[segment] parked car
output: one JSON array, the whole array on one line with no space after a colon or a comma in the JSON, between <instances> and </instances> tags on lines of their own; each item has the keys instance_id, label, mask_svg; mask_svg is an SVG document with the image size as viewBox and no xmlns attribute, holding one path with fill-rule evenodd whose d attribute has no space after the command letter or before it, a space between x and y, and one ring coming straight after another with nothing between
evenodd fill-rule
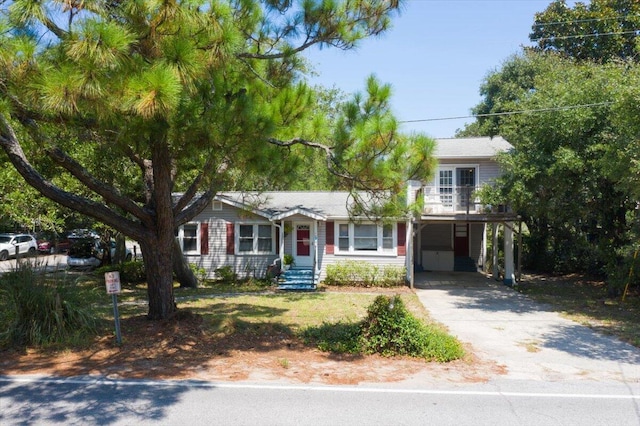
<instances>
[{"instance_id":1,"label":"parked car","mask_svg":"<svg viewBox=\"0 0 640 426\"><path fill-rule=\"evenodd\" d=\"M94 231L86 229L75 229L60 235L56 234L45 234L38 238L38 251L43 254L68 253L69 249L78 241L84 238L99 238L98 234Z\"/></svg>"},{"instance_id":2,"label":"parked car","mask_svg":"<svg viewBox=\"0 0 640 426\"><path fill-rule=\"evenodd\" d=\"M32 235L26 234L0 234L0 260L3 261L16 256L16 254L21 255L27 255L31 256L36 254L37 248L37 244L36 240Z\"/></svg>"},{"instance_id":3,"label":"parked car","mask_svg":"<svg viewBox=\"0 0 640 426\"><path fill-rule=\"evenodd\" d=\"M71 269L92 269L106 264L108 259L107 250L110 250L111 259L115 256L116 246L115 240L107 244L97 238L89 237L84 237L75 242L68 251L67 264ZM129 261L133 258L130 249L126 248L125 260Z\"/></svg>"}]
</instances>

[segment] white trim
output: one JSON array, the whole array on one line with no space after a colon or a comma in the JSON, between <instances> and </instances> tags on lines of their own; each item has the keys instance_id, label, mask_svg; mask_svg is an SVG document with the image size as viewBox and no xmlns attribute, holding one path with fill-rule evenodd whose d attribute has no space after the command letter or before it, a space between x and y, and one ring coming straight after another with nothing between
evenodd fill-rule
<instances>
[{"instance_id":1,"label":"white trim","mask_svg":"<svg viewBox=\"0 0 640 426\"><path fill-rule=\"evenodd\" d=\"M276 255L275 240L275 230L276 228L272 222L256 221L243 221L234 223L234 248L235 246L234 255ZM258 226L269 226L271 230L271 249L268 251L259 251L258 248L259 237ZM240 251L240 226L252 226L252 238L253 242L251 251Z\"/></svg>"},{"instance_id":2,"label":"white trim","mask_svg":"<svg viewBox=\"0 0 640 426\"><path fill-rule=\"evenodd\" d=\"M294 221L292 224L293 231L292 234L292 254L295 260L296 266L301 266L308 267L313 265L314 253L315 249L313 248L314 240L314 236L313 223L308 221ZM300 256L297 252L298 247L297 244L297 236L298 226L304 226L308 227L309 235L309 255L305 256Z\"/></svg>"},{"instance_id":3,"label":"white trim","mask_svg":"<svg viewBox=\"0 0 640 426\"><path fill-rule=\"evenodd\" d=\"M177 229L177 233L176 238L184 255L201 255L201 238L200 234L201 234L201 222L189 222L182 225ZM196 249L192 250L186 251L184 247L184 242L185 238L184 235L184 230L185 226L191 226L196 225Z\"/></svg>"},{"instance_id":4,"label":"white trim","mask_svg":"<svg viewBox=\"0 0 640 426\"><path fill-rule=\"evenodd\" d=\"M377 225L377 250L359 250L355 249L355 222L337 221L334 224L334 254L339 255L361 255L382 256L397 256L397 223L391 223L392 231L392 249L383 249L383 224L371 222L358 223L358 225ZM341 225L348 225L348 250L340 250L340 229Z\"/></svg>"}]
</instances>

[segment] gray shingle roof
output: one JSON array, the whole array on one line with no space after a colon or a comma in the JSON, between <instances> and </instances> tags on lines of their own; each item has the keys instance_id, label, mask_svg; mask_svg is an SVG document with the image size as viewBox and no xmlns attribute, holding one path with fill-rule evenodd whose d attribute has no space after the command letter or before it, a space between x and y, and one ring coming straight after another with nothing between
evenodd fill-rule
<instances>
[{"instance_id":1,"label":"gray shingle roof","mask_svg":"<svg viewBox=\"0 0 640 426\"><path fill-rule=\"evenodd\" d=\"M514 147L499 135L492 138L488 137L437 139L436 140L436 148L434 153L435 157L440 159L455 158L494 158L498 153L510 150Z\"/></svg>"},{"instance_id":2,"label":"gray shingle roof","mask_svg":"<svg viewBox=\"0 0 640 426\"><path fill-rule=\"evenodd\" d=\"M324 217L345 218L349 216L347 208L347 204L350 199L348 192L314 191L284 191L280 192L246 193L247 192L224 192L219 194L216 198L222 200L228 200L235 204L253 206L255 209L263 211L269 215L275 215L298 209L303 209L312 214Z\"/></svg>"}]
</instances>

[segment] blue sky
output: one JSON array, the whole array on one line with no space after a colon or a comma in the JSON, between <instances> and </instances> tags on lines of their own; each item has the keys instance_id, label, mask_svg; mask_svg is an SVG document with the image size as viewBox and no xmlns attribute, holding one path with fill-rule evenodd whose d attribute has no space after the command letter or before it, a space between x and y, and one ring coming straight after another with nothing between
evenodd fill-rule
<instances>
[{"instance_id":1,"label":"blue sky","mask_svg":"<svg viewBox=\"0 0 640 426\"><path fill-rule=\"evenodd\" d=\"M348 93L363 91L366 77L374 73L382 82L391 84L393 91L392 105L395 115L402 121L468 116L472 107L480 101L479 87L489 72L496 69L513 54L520 52L523 45L531 45L528 38L536 12L541 12L550 4L549 0L408 0L401 15L395 18L393 28L381 37L365 40L356 51L342 51L335 49L313 50L306 55L320 75L310 80L311 83L330 87L334 86ZM423 133L436 138L453 137L456 130L473 121L473 117L465 119L402 123L402 131ZM575 2L567 2L570 7Z\"/></svg>"}]
</instances>

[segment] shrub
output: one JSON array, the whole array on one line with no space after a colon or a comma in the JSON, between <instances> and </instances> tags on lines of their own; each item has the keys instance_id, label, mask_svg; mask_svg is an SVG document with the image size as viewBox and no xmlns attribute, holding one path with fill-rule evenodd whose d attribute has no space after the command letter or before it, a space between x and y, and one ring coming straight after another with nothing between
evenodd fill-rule
<instances>
[{"instance_id":1,"label":"shrub","mask_svg":"<svg viewBox=\"0 0 640 426\"><path fill-rule=\"evenodd\" d=\"M324 323L320 326L307 328L303 331L302 336L306 344L315 344L320 350L338 353L361 354L380 354L384 356L409 356L444 362L455 360L464 356L464 351L458 340L439 329L425 324L407 310L399 295L393 297L378 296L367 310L367 316L363 321L356 323L349 323L339 322L334 324Z\"/></svg>"},{"instance_id":2,"label":"shrub","mask_svg":"<svg viewBox=\"0 0 640 426\"><path fill-rule=\"evenodd\" d=\"M461 344L453 337L441 331L425 325L407 310L399 295L392 297L382 295L377 297L367 311L368 315L361 325L360 343L365 353L378 353L384 356L404 355L445 362L461 358L464 354Z\"/></svg>"},{"instance_id":3,"label":"shrub","mask_svg":"<svg viewBox=\"0 0 640 426\"><path fill-rule=\"evenodd\" d=\"M228 265L226 265L222 267L215 270L216 279L217 278L224 282L234 282L238 279L237 278L236 274L232 266Z\"/></svg>"},{"instance_id":4,"label":"shrub","mask_svg":"<svg viewBox=\"0 0 640 426\"><path fill-rule=\"evenodd\" d=\"M72 342L73 340L96 334L99 322L91 310L89 304L83 302L81 294L72 284L65 283L60 279L47 282L45 276L38 273L28 262L20 263L14 270L3 274L0 290L0 346L15 345L22 346Z\"/></svg>"},{"instance_id":5,"label":"shrub","mask_svg":"<svg viewBox=\"0 0 640 426\"><path fill-rule=\"evenodd\" d=\"M198 281L199 284L203 283L207 277L207 273L206 269L193 263L189 263L189 266L191 270L195 276Z\"/></svg>"},{"instance_id":6,"label":"shrub","mask_svg":"<svg viewBox=\"0 0 640 426\"><path fill-rule=\"evenodd\" d=\"M105 272L118 271L120 275L121 284L136 284L146 282L146 271L143 262L137 261L128 261L120 264L107 265L97 269L96 272L103 275Z\"/></svg>"},{"instance_id":7,"label":"shrub","mask_svg":"<svg viewBox=\"0 0 640 426\"><path fill-rule=\"evenodd\" d=\"M346 286L385 287L401 286L405 284L406 268L401 266L387 265L377 265L367 262L348 260L329 265L327 267L327 273L324 281L327 285Z\"/></svg>"}]
</instances>

